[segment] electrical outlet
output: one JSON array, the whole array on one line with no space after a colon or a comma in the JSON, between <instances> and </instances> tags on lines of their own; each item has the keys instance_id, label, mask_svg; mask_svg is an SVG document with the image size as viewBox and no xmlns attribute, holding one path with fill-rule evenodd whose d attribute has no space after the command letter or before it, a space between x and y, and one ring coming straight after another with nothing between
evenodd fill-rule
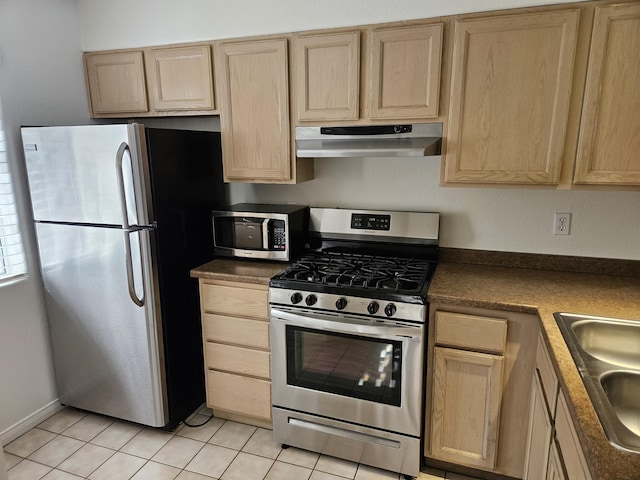
<instances>
[{"instance_id":1,"label":"electrical outlet","mask_svg":"<svg viewBox=\"0 0 640 480\"><path fill-rule=\"evenodd\" d=\"M554 213L554 222L553 235L570 235L571 213Z\"/></svg>"}]
</instances>

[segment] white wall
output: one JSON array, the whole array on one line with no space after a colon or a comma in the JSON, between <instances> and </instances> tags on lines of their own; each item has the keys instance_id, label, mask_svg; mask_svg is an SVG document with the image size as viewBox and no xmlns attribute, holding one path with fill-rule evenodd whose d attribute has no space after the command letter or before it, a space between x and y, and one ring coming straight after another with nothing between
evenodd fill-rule
<instances>
[{"instance_id":1,"label":"white wall","mask_svg":"<svg viewBox=\"0 0 640 480\"><path fill-rule=\"evenodd\" d=\"M640 192L581 191L457 188L439 186L440 157L421 159L316 159L315 180L294 186L232 185L231 192L233 202L248 201L367 208L420 210L441 212L441 245L448 247L630 259L640 260ZM490 10L567 1L523 0L442 0L438 1L408 0L393 3L386 0L270 0L183 0L178 8L172 0L110 0L80 0L79 9L83 50L96 50L143 46L363 24ZM552 236L553 215L556 211L573 213L571 236Z\"/></svg>"},{"instance_id":2,"label":"white wall","mask_svg":"<svg viewBox=\"0 0 640 480\"><path fill-rule=\"evenodd\" d=\"M15 182L28 266L28 276L20 281L0 286L0 443L6 443L58 407L51 358L48 333L25 178L23 157L19 129L21 125L48 125L89 122L83 73L76 0L1 0L0 5L0 99L4 131L6 135L9 161Z\"/></svg>"},{"instance_id":3,"label":"white wall","mask_svg":"<svg viewBox=\"0 0 640 480\"><path fill-rule=\"evenodd\" d=\"M317 29L322 28L370 24L472 12L567 2L572 0L406 0L399 1L377 0L183 0L137 0L133 2L126 0L79 0L83 50L87 51L146 46L175 43Z\"/></svg>"},{"instance_id":4,"label":"white wall","mask_svg":"<svg viewBox=\"0 0 640 480\"><path fill-rule=\"evenodd\" d=\"M439 186L440 156L414 159L380 158L354 159L315 159L315 180L292 186L236 185L232 190L231 201L236 202L296 203L315 206L432 211L441 213L440 245L446 247L628 259L640 260L640 192L613 192L456 188ZM567 236L552 235L554 212L572 212L571 234Z\"/></svg>"}]
</instances>

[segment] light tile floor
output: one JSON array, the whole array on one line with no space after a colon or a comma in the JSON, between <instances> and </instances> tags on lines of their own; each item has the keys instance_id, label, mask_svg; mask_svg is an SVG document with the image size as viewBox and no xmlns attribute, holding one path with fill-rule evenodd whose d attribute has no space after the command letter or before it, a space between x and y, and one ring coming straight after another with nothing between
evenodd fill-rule
<instances>
[{"instance_id":1,"label":"light tile floor","mask_svg":"<svg viewBox=\"0 0 640 480\"><path fill-rule=\"evenodd\" d=\"M213 480L371 480L402 479L402 475L295 448L282 449L280 444L273 442L270 430L214 418L201 427L188 427L183 424L170 433L69 408L65 408L4 447L9 480ZM420 476L418 480L474 480L469 477L427 468ZM191 424L200 424L210 416L211 410L203 408L187 421Z\"/></svg>"}]
</instances>

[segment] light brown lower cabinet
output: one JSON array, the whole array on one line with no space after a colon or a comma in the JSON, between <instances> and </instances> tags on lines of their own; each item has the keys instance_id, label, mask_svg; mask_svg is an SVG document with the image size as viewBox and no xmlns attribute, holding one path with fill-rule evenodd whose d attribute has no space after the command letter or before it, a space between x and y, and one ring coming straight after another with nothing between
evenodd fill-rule
<instances>
[{"instance_id":1,"label":"light brown lower cabinet","mask_svg":"<svg viewBox=\"0 0 640 480\"><path fill-rule=\"evenodd\" d=\"M260 426L269 427L271 423L271 391L268 300L268 286L203 279L199 279L206 375L205 379L207 406L214 410L214 415Z\"/></svg>"},{"instance_id":2,"label":"light brown lower cabinet","mask_svg":"<svg viewBox=\"0 0 640 480\"><path fill-rule=\"evenodd\" d=\"M558 387L557 379L544 341L540 338L538 342L536 368L533 375L532 402L529 423L527 449L525 461L524 480L591 480L591 476L571 417L564 393Z\"/></svg>"},{"instance_id":3,"label":"light brown lower cabinet","mask_svg":"<svg viewBox=\"0 0 640 480\"><path fill-rule=\"evenodd\" d=\"M434 389L432 414L431 447L433 455L441 459L456 462L460 457L464 457L467 465L494 468L496 459L499 417L502 394L502 381L504 362L503 356L440 347L436 347L434 356L435 360Z\"/></svg>"},{"instance_id":4,"label":"light brown lower cabinet","mask_svg":"<svg viewBox=\"0 0 640 480\"><path fill-rule=\"evenodd\" d=\"M553 426L551 418L538 375L534 375L534 380L532 386L532 395L531 412L529 426L528 448L524 474L524 479L537 480L543 480L548 477L548 471L550 451L550 445L552 440ZM557 467L552 467L557 471Z\"/></svg>"},{"instance_id":5,"label":"light brown lower cabinet","mask_svg":"<svg viewBox=\"0 0 640 480\"><path fill-rule=\"evenodd\" d=\"M538 318L534 315L465 307L432 304L428 330L426 411L425 416L425 460L427 465L454 464L509 476L521 478L526 449L531 378L535 363L536 340L539 329Z\"/></svg>"},{"instance_id":6,"label":"light brown lower cabinet","mask_svg":"<svg viewBox=\"0 0 640 480\"><path fill-rule=\"evenodd\" d=\"M555 441L551 443L549 457L548 468L546 474L546 480L566 480L567 478L565 474L557 445Z\"/></svg>"}]
</instances>

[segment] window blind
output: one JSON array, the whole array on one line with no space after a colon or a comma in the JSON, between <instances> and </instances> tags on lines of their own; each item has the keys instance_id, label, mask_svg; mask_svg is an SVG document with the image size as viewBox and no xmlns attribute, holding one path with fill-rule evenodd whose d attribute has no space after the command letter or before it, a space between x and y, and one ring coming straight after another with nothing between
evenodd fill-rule
<instances>
[{"instance_id":1,"label":"window blind","mask_svg":"<svg viewBox=\"0 0 640 480\"><path fill-rule=\"evenodd\" d=\"M18 219L11 177L7 157L7 150L4 130L0 123L0 280L7 277L21 274L26 272L26 266L21 237L19 229Z\"/></svg>"}]
</instances>

